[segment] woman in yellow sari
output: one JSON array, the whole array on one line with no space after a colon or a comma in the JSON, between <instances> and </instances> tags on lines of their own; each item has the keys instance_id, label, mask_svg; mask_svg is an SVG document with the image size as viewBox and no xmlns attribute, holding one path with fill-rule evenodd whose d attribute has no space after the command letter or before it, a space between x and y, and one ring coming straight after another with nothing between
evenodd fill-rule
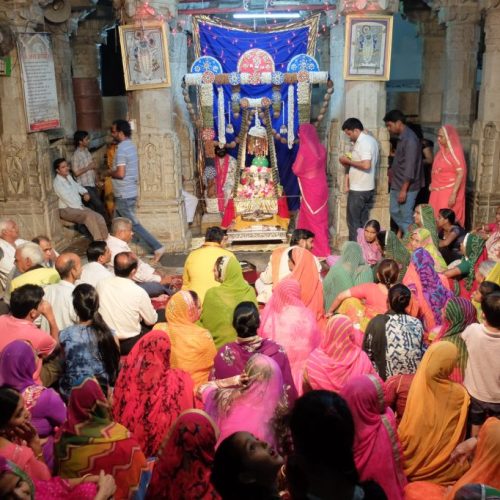
<instances>
[{"instance_id":1,"label":"woman in yellow sari","mask_svg":"<svg viewBox=\"0 0 500 500\"><path fill-rule=\"evenodd\" d=\"M402 421L398 430L404 457L404 471L409 481L427 481L445 486L453 484L467 470L468 466L460 463L454 463L450 461L451 454L457 445L464 440L469 400L469 396L463 386L448 379L458 359L458 348L449 341L441 341L430 346L423 358L412 383Z\"/></svg>"},{"instance_id":2,"label":"woman in yellow sari","mask_svg":"<svg viewBox=\"0 0 500 500\"><path fill-rule=\"evenodd\" d=\"M207 382L214 363L214 358L217 352L213 339L209 331L196 324L200 317L201 305L196 292L190 291L179 291L171 297L166 307L165 312L167 323L159 323L153 328L168 332L171 343L171 367L182 369L190 374L196 386Z\"/></svg>"}]
</instances>

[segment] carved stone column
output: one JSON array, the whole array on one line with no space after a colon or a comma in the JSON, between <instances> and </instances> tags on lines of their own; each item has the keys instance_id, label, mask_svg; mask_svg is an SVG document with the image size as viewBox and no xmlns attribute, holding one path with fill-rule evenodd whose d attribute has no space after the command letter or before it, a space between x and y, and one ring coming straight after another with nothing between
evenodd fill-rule
<instances>
[{"instance_id":1,"label":"carved stone column","mask_svg":"<svg viewBox=\"0 0 500 500\"><path fill-rule=\"evenodd\" d=\"M472 195L470 196L469 215L472 226L490 220L494 217L496 208L500 203L500 108L500 90L498 84L498 69L500 65L500 0L491 0L482 2L482 6L486 8L485 15L485 50L483 58L483 70L478 109L478 118L474 124L472 138L469 174L469 182L473 189Z\"/></svg>"},{"instance_id":2,"label":"carved stone column","mask_svg":"<svg viewBox=\"0 0 500 500\"><path fill-rule=\"evenodd\" d=\"M182 176L181 146L174 122L175 107L174 102L174 87L157 89L128 91L128 119L135 120L136 128L131 138L138 147L140 169L139 176L140 180L139 185L138 214L142 224L166 246L168 251L181 251L189 248L191 235L187 225L184 203L181 196ZM163 15L169 16L176 2L156 0L153 7ZM128 15L135 13L136 3L131 0L125 0L125 9ZM133 23L135 19L130 19L126 23ZM169 56L173 56L171 48Z\"/></svg>"},{"instance_id":3,"label":"carved stone column","mask_svg":"<svg viewBox=\"0 0 500 500\"><path fill-rule=\"evenodd\" d=\"M51 147L46 132L27 133L27 125L24 108L24 99L20 66L18 62L13 65L12 76L0 78L0 165L0 217L11 217L19 223L21 237L30 239L39 234L44 234L53 239L55 245L60 249L63 242L63 234L57 207L57 198L52 189ZM37 26L41 26L43 22L42 10L31 2L16 0L8 4L4 2L0 9L0 19L7 20L13 32L35 31ZM9 53L13 61L19 61L16 47Z\"/></svg>"},{"instance_id":4,"label":"carved stone column","mask_svg":"<svg viewBox=\"0 0 500 500\"><path fill-rule=\"evenodd\" d=\"M185 190L200 198L201 193L198 187L199 183L198 174L196 170L195 133L184 99L181 85L183 76L188 72L188 47L186 31L191 29L187 19L183 17L176 20L177 26L172 32L169 38L170 50L170 62L172 82L172 94L174 114L174 129L179 137L181 159L182 175L184 179L183 186Z\"/></svg>"},{"instance_id":5,"label":"carved stone column","mask_svg":"<svg viewBox=\"0 0 500 500\"><path fill-rule=\"evenodd\" d=\"M387 176L389 145L389 136L382 119L386 112L386 86L384 81L343 81L343 91L339 94L343 96L343 103L337 103L331 125L329 137L329 172L332 177L333 190L330 211L333 223L332 229L333 245L336 249L348 238L348 231L346 217L347 195L343 193L344 177L344 168L338 163L338 156L344 153L347 142L341 127L344 120L349 117L355 117L360 119L366 131L370 133L379 141L380 149L380 162L376 177L376 193L374 205L369 217L377 218L384 227L389 227L389 197L387 193ZM368 13L393 14L398 11L399 0L367 0L361 3L353 0L342 0L338 8L342 15L353 13ZM337 85L334 93L338 92ZM363 8L358 8L363 3Z\"/></svg>"},{"instance_id":6,"label":"carved stone column","mask_svg":"<svg viewBox=\"0 0 500 500\"><path fill-rule=\"evenodd\" d=\"M72 62L72 78L76 117L76 128L90 131L100 131L102 127L102 97L99 82L100 75L99 44L104 41L102 35L106 23L99 19L89 19L82 22L71 38L71 46L73 55Z\"/></svg>"},{"instance_id":7,"label":"carved stone column","mask_svg":"<svg viewBox=\"0 0 500 500\"><path fill-rule=\"evenodd\" d=\"M66 30L66 26L47 24L52 35L52 42L58 99L59 103L59 110L61 126L66 137L71 137L76 129L75 107L72 80L72 52L70 44L70 35Z\"/></svg>"},{"instance_id":8,"label":"carved stone column","mask_svg":"<svg viewBox=\"0 0 500 500\"><path fill-rule=\"evenodd\" d=\"M480 28L479 24L481 13L477 0L444 0L440 3L444 6L439 11L439 19L446 24L446 49L445 84L442 123L454 125L460 134L465 151L469 151L471 129L474 118L476 99L475 89L477 66L477 57L480 33Z\"/></svg>"},{"instance_id":9,"label":"carved stone column","mask_svg":"<svg viewBox=\"0 0 500 500\"><path fill-rule=\"evenodd\" d=\"M446 31L444 26L438 22L437 16L430 10L426 11L420 10L421 11L409 13L411 19L417 23L419 33L422 40L422 73L420 93L420 105L419 114L421 123L430 126L439 126L441 122L443 106L443 99L446 61L445 42Z\"/></svg>"}]
</instances>

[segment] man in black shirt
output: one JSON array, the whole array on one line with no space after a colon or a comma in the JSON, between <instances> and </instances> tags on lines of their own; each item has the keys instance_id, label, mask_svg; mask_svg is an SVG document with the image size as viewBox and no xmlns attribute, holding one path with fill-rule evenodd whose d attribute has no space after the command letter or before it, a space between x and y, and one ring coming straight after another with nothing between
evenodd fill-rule
<instances>
[{"instance_id":1,"label":"man in black shirt","mask_svg":"<svg viewBox=\"0 0 500 500\"><path fill-rule=\"evenodd\" d=\"M416 198L420 189L424 186L425 182L422 160L421 144L417 136L406 124L406 117L400 110L391 110L384 117L384 121L388 130L391 135L397 135L399 139L392 165L390 175L390 213L392 218L397 225L401 233L407 232L409 226L413 221L413 212Z\"/></svg>"}]
</instances>

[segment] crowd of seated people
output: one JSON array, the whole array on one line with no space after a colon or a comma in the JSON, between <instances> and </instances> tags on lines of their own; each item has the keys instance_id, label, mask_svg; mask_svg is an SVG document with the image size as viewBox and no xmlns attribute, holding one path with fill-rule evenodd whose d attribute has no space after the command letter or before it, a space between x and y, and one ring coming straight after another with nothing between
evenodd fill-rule
<instances>
[{"instance_id":1,"label":"crowd of seated people","mask_svg":"<svg viewBox=\"0 0 500 500\"><path fill-rule=\"evenodd\" d=\"M0 314L0 498L109 499L338 500L491 499L500 497L500 253L496 250L497 223L486 224L468 233L455 223L453 211L444 208L436 215L428 204L415 209L415 222L402 239L373 220L358 230L358 242L347 242L326 271L311 252L315 234L297 228L290 245L276 249L261 280L267 291L260 296L246 280L237 258L226 246L225 232L219 228L209 228L206 243L188 257L183 284L137 258L128 245L133 235L131 221L120 217L111 222L111 235L89 243L86 260L71 252L54 253L50 240L40 235L31 242L20 239L16 221L0 221L0 280L4 290ZM163 302L154 302L159 293L168 295Z\"/></svg>"}]
</instances>

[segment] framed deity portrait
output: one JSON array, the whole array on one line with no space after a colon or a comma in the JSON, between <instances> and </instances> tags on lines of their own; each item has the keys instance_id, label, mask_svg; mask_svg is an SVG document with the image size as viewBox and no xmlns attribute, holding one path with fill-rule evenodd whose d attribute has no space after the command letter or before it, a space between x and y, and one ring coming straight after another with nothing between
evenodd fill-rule
<instances>
[{"instance_id":1,"label":"framed deity portrait","mask_svg":"<svg viewBox=\"0 0 500 500\"><path fill-rule=\"evenodd\" d=\"M344 64L344 80L362 80L385 81L389 80L390 74L393 22L393 16L373 15L360 15L351 14L346 17Z\"/></svg>"},{"instance_id":2,"label":"framed deity portrait","mask_svg":"<svg viewBox=\"0 0 500 500\"><path fill-rule=\"evenodd\" d=\"M166 25L165 23L157 22L148 23L144 22L139 25L124 25L119 27L121 50L125 84L126 90L137 90L170 87L171 83Z\"/></svg>"}]
</instances>

